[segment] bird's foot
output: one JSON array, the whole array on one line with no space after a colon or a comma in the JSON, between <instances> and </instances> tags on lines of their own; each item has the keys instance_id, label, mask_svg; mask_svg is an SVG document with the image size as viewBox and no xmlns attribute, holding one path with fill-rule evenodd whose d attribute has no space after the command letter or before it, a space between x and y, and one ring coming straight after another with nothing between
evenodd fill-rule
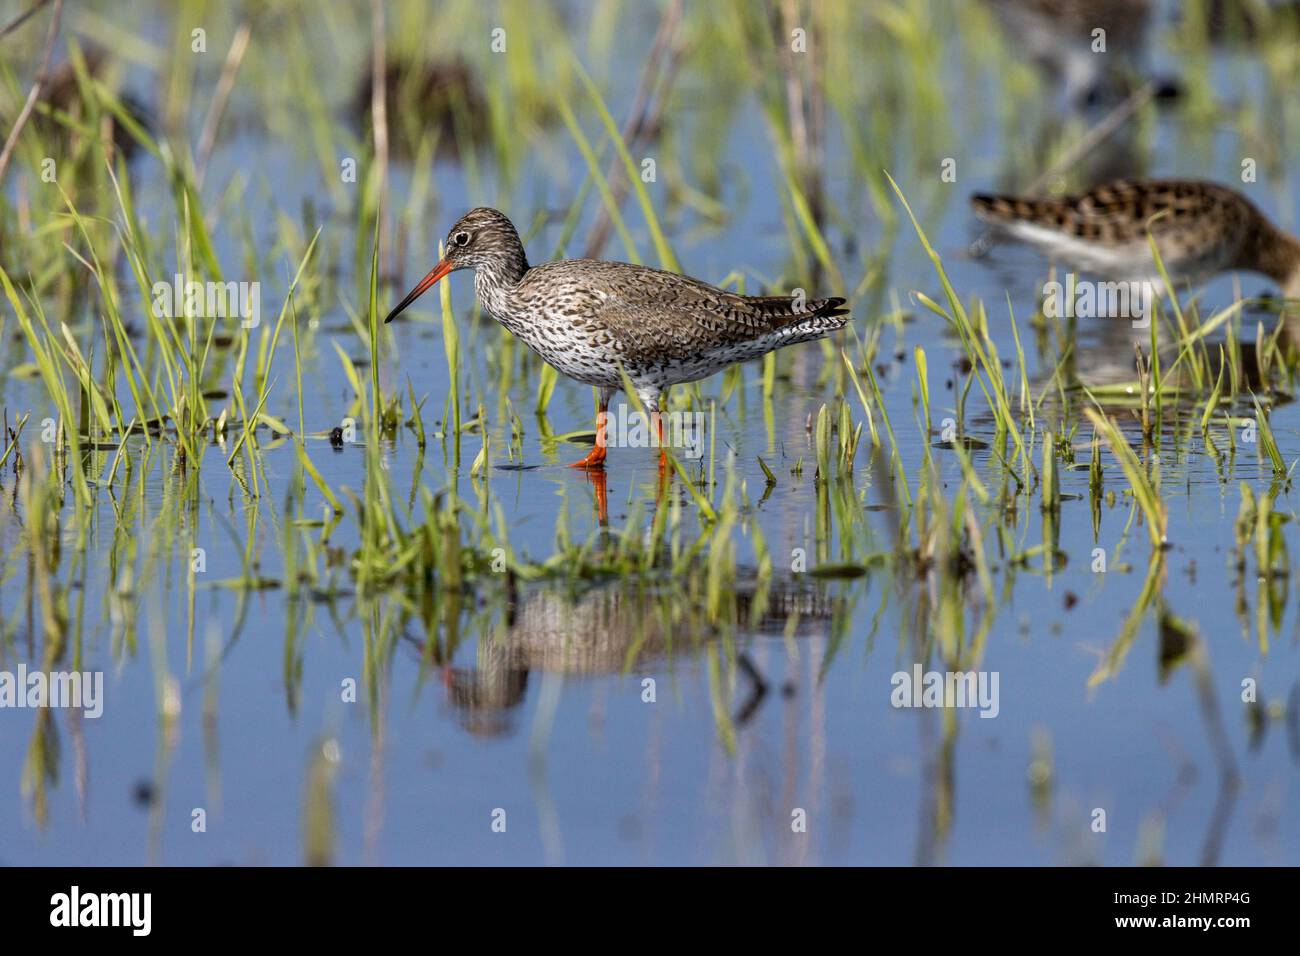
<instances>
[{"instance_id":1,"label":"bird's foot","mask_svg":"<svg viewBox=\"0 0 1300 956\"><path fill-rule=\"evenodd\" d=\"M584 459L569 464L569 467L591 470L603 470L606 456L606 450L604 446L597 444L593 449Z\"/></svg>"}]
</instances>

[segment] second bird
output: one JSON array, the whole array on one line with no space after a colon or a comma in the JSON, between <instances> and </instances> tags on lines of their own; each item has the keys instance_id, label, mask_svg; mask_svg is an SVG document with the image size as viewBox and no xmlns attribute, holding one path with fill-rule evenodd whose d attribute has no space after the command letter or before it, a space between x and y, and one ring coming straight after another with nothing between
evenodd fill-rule
<instances>
[{"instance_id":1,"label":"second bird","mask_svg":"<svg viewBox=\"0 0 1300 956\"><path fill-rule=\"evenodd\" d=\"M1111 278L1147 281L1159 286L1162 282L1150 249L1148 235L1154 240L1168 274L1174 282L1198 282L1224 271L1240 270L1262 273L1277 282L1287 298L1300 298L1300 241L1273 225L1255 205L1235 191L1215 183L1192 180L1131 180L1108 183L1080 195L1042 199L1008 196L977 195L971 198L977 215L1057 258Z\"/></svg>"},{"instance_id":2,"label":"second bird","mask_svg":"<svg viewBox=\"0 0 1300 956\"><path fill-rule=\"evenodd\" d=\"M385 319L387 323L442 278L459 269L474 269L476 294L485 311L564 375L599 389L599 410L604 413L613 394L624 387L624 370L647 414L659 413L662 395L672 385L705 379L732 364L754 359L781 347L817 339L843 327L848 320L843 298L807 299L788 296L747 296L729 292L686 276L634 264L592 259L557 260L531 267L515 227L503 213L483 206L467 213L448 231L442 259ZM598 417L596 445L575 467L602 468L606 453L603 414Z\"/></svg>"}]
</instances>

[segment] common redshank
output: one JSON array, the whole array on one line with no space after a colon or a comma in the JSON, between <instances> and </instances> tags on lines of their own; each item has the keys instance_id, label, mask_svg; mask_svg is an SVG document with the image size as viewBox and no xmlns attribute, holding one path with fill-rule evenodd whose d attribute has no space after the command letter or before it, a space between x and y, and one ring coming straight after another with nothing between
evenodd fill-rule
<instances>
[{"instance_id":1,"label":"common redshank","mask_svg":"<svg viewBox=\"0 0 1300 956\"><path fill-rule=\"evenodd\" d=\"M984 195L971 197L976 214L1057 258L1105 277L1162 284L1148 243L1148 230L1172 281L1198 282L1224 271L1240 270L1260 273L1279 283L1286 298L1300 298L1300 240L1275 227L1251 202L1233 190L1211 182L1191 180L1136 180L1111 182L1079 195L1042 199Z\"/></svg>"},{"instance_id":2,"label":"common redshank","mask_svg":"<svg viewBox=\"0 0 1300 956\"><path fill-rule=\"evenodd\" d=\"M599 389L596 443L590 453L573 467L601 469L606 456L605 416L611 396L625 385L619 369L625 372L647 414L656 422L663 393L672 385L705 379L734 363L750 360L782 347L817 339L843 327L848 320L843 297L805 299L801 296L744 296L678 274L629 263L589 259L557 260L531 267L512 221L498 210L479 206L466 214L447 232L442 259L385 318L388 323L427 290L455 270L473 269L478 299L487 313L564 375Z\"/></svg>"}]
</instances>

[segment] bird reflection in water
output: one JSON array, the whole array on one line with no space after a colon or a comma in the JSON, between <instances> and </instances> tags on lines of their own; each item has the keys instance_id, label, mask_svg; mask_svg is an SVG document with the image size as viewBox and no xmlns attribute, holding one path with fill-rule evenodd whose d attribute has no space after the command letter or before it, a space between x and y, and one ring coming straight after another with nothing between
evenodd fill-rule
<instances>
[{"instance_id":1,"label":"bird reflection in water","mask_svg":"<svg viewBox=\"0 0 1300 956\"><path fill-rule=\"evenodd\" d=\"M441 670L448 700L460 724L472 734L488 737L508 735L528 689L530 674L536 672L578 677L638 673L648 669L671 668L677 660L694 656L723 634L723 628L710 622L704 608L677 594L613 585L594 588L575 598L562 589L543 587L522 592L496 633L480 637L474 650L473 666L450 664ZM827 636L838 599L827 596L822 586L787 581L770 583L765 590L752 583L737 585L732 618L750 635L781 635L790 629L795 637ZM737 669L744 679L735 718L740 725L754 715L767 692L767 682L743 650L737 654ZM756 601L764 605L756 620L753 616Z\"/></svg>"}]
</instances>

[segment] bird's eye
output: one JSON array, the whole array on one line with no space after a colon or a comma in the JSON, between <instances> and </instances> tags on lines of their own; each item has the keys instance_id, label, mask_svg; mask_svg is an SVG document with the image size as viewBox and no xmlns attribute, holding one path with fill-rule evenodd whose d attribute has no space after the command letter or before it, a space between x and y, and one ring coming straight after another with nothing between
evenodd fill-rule
<instances>
[{"instance_id":1,"label":"bird's eye","mask_svg":"<svg viewBox=\"0 0 1300 956\"><path fill-rule=\"evenodd\" d=\"M455 234L453 238L453 241L456 246L463 247L467 245L470 240L470 236L468 232L462 231Z\"/></svg>"}]
</instances>

